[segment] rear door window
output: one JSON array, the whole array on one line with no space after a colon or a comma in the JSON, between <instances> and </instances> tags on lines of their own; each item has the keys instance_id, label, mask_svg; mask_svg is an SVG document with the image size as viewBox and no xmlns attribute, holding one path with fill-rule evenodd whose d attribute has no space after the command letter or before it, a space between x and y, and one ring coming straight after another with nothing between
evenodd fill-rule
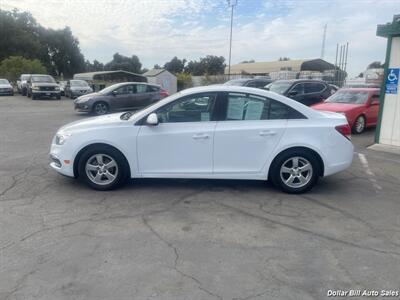
<instances>
[{"instance_id":1,"label":"rear door window","mask_svg":"<svg viewBox=\"0 0 400 300\"><path fill-rule=\"evenodd\" d=\"M136 87L136 93L146 93L147 91L147 85L143 84L137 84Z\"/></svg>"},{"instance_id":2,"label":"rear door window","mask_svg":"<svg viewBox=\"0 0 400 300\"><path fill-rule=\"evenodd\" d=\"M304 89L306 94L313 93L317 93L321 92L325 89L325 85L321 83L305 83L304 85Z\"/></svg>"},{"instance_id":3,"label":"rear door window","mask_svg":"<svg viewBox=\"0 0 400 300\"><path fill-rule=\"evenodd\" d=\"M304 94L304 87L303 83L298 83L294 85L290 90L290 92L297 92L296 96L297 95L301 95Z\"/></svg>"}]
</instances>

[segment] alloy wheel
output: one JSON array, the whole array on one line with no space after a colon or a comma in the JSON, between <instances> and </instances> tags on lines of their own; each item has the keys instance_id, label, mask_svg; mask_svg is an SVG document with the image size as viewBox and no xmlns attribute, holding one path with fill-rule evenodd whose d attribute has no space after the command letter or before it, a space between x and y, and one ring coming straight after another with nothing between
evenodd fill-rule
<instances>
[{"instance_id":1,"label":"alloy wheel","mask_svg":"<svg viewBox=\"0 0 400 300\"><path fill-rule=\"evenodd\" d=\"M355 126L355 131L358 133L364 132L363 131L365 127L365 120L363 116L359 116L356 121Z\"/></svg>"},{"instance_id":2,"label":"alloy wheel","mask_svg":"<svg viewBox=\"0 0 400 300\"><path fill-rule=\"evenodd\" d=\"M102 103L97 103L94 108L94 109L96 113L96 114L101 115L106 114L108 109L106 104Z\"/></svg>"},{"instance_id":3,"label":"alloy wheel","mask_svg":"<svg viewBox=\"0 0 400 300\"><path fill-rule=\"evenodd\" d=\"M295 156L288 159L281 165L280 172L280 176L284 184L292 188L299 188L303 187L309 183L312 178L313 173L313 169L312 164L308 160L303 157Z\"/></svg>"},{"instance_id":4,"label":"alloy wheel","mask_svg":"<svg viewBox=\"0 0 400 300\"><path fill-rule=\"evenodd\" d=\"M118 175L119 170L118 165L115 160L115 159L108 155L104 154L95 154L90 157L87 161L85 167L86 175L94 184L99 185L107 185L113 183L116 179Z\"/></svg>"}]
</instances>

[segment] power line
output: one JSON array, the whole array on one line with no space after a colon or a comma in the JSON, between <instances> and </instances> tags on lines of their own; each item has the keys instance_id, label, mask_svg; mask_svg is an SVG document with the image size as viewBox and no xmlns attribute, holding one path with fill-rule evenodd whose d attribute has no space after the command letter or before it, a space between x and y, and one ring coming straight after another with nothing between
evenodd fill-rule
<instances>
[{"instance_id":1,"label":"power line","mask_svg":"<svg viewBox=\"0 0 400 300\"><path fill-rule=\"evenodd\" d=\"M233 14L234 8L237 4L237 0L227 0L228 4L231 8L231 16L230 31L230 35L229 52L228 69L228 77L230 80L231 70L231 58L232 44L232 40L233 22Z\"/></svg>"}]
</instances>

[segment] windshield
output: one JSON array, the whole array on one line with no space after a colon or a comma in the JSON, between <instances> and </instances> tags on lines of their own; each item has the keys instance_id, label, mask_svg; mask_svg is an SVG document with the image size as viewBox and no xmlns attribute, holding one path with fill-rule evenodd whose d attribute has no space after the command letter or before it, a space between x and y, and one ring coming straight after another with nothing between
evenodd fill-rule
<instances>
[{"instance_id":1,"label":"windshield","mask_svg":"<svg viewBox=\"0 0 400 300\"><path fill-rule=\"evenodd\" d=\"M237 86L243 86L246 82L248 80L237 79L235 80L231 80L225 83L224 84L224 85Z\"/></svg>"},{"instance_id":2,"label":"windshield","mask_svg":"<svg viewBox=\"0 0 400 300\"><path fill-rule=\"evenodd\" d=\"M71 82L71 86L86 87L88 87L88 83L85 81L81 80L77 81L73 80Z\"/></svg>"},{"instance_id":3,"label":"windshield","mask_svg":"<svg viewBox=\"0 0 400 300\"><path fill-rule=\"evenodd\" d=\"M34 75L36 76L32 76L31 79L32 82L43 82L54 83L55 81L51 76L47 75Z\"/></svg>"},{"instance_id":4,"label":"windshield","mask_svg":"<svg viewBox=\"0 0 400 300\"><path fill-rule=\"evenodd\" d=\"M281 94L285 93L290 87L293 84L289 82L273 82L267 86L269 90L276 93Z\"/></svg>"},{"instance_id":5,"label":"windshield","mask_svg":"<svg viewBox=\"0 0 400 300\"><path fill-rule=\"evenodd\" d=\"M327 99L326 102L331 103L339 103L358 104L363 104L367 102L368 98L368 92L356 91L338 91Z\"/></svg>"},{"instance_id":6,"label":"windshield","mask_svg":"<svg viewBox=\"0 0 400 300\"><path fill-rule=\"evenodd\" d=\"M0 79L0 84L9 84L8 80L4 79Z\"/></svg>"}]
</instances>

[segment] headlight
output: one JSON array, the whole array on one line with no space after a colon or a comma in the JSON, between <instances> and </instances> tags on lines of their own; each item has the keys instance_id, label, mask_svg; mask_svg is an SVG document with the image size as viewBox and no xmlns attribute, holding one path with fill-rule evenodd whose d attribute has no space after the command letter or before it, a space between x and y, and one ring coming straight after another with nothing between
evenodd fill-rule
<instances>
[{"instance_id":1,"label":"headlight","mask_svg":"<svg viewBox=\"0 0 400 300\"><path fill-rule=\"evenodd\" d=\"M58 145L63 145L66 141L71 135L72 134L56 134L55 140L55 144Z\"/></svg>"},{"instance_id":2,"label":"headlight","mask_svg":"<svg viewBox=\"0 0 400 300\"><path fill-rule=\"evenodd\" d=\"M35 86L32 86L32 90L39 90L39 87Z\"/></svg>"},{"instance_id":3,"label":"headlight","mask_svg":"<svg viewBox=\"0 0 400 300\"><path fill-rule=\"evenodd\" d=\"M57 91L61 90L59 89L61 88L56 86L55 89Z\"/></svg>"}]
</instances>

